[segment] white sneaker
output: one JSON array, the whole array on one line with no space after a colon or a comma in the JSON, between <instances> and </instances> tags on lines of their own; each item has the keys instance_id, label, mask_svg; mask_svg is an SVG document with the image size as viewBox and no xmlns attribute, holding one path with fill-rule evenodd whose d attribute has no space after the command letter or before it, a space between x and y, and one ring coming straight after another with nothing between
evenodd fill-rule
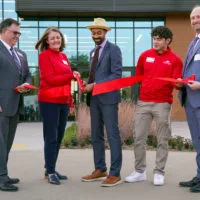
<instances>
[{"instance_id":1,"label":"white sneaker","mask_svg":"<svg viewBox=\"0 0 200 200\"><path fill-rule=\"evenodd\" d=\"M135 172L137 171L134 172L125 178L125 182L133 183L134 182L142 181L147 180L146 175L146 171L142 172L144 173Z\"/></svg>"},{"instance_id":2,"label":"white sneaker","mask_svg":"<svg viewBox=\"0 0 200 200\"><path fill-rule=\"evenodd\" d=\"M165 179L164 175L160 174L154 174L154 185L159 186L164 185L164 179Z\"/></svg>"}]
</instances>

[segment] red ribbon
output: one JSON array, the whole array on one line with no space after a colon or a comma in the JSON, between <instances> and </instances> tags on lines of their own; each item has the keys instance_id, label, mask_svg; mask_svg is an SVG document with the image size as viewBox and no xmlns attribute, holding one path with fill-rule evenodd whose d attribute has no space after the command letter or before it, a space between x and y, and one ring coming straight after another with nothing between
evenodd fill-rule
<instances>
[{"instance_id":1,"label":"red ribbon","mask_svg":"<svg viewBox=\"0 0 200 200\"><path fill-rule=\"evenodd\" d=\"M36 86L28 84L23 85L24 88L29 89L34 89L38 90L38 88ZM16 90L14 91L18 92L18 88L17 87L13 89Z\"/></svg>"},{"instance_id":2,"label":"red ribbon","mask_svg":"<svg viewBox=\"0 0 200 200\"><path fill-rule=\"evenodd\" d=\"M79 88L81 91L82 93L84 89L83 83L83 80L81 79L79 75L78 76L77 74L76 79L78 83Z\"/></svg>"},{"instance_id":3,"label":"red ribbon","mask_svg":"<svg viewBox=\"0 0 200 200\"><path fill-rule=\"evenodd\" d=\"M97 84L95 84L93 89L92 96L109 92L116 90L118 90L125 87L128 87L142 81L142 80L147 79L156 79L166 81L173 83L182 83L182 84L186 83L186 84L190 82L188 81L192 81L195 80L195 75L193 75L188 78L182 80L178 80L173 78L157 77L141 76L133 76L121 78L105 82Z\"/></svg>"}]
</instances>

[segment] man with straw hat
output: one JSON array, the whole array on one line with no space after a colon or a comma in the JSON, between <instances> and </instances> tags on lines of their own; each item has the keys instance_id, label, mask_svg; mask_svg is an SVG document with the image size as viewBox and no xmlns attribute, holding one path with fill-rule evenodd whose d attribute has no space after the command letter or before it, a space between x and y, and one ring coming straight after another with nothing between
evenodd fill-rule
<instances>
[{"instance_id":1,"label":"man with straw hat","mask_svg":"<svg viewBox=\"0 0 200 200\"><path fill-rule=\"evenodd\" d=\"M94 84L108 81L116 79L122 77L122 59L121 52L118 46L109 42L105 37L107 32L111 29L107 25L105 19L101 18L95 18L93 23L89 26L86 27L91 31L92 38L97 46L91 51L90 56L90 72L87 84L86 83L84 92L87 92L87 103L90 107L91 119L91 127L93 147L94 156L94 160L95 170L90 174L82 177L82 181L88 182L92 181L101 180L105 180L100 184L105 187L114 186L119 184L123 182L122 181L120 176L120 172L122 163L122 158L121 141L119 133L118 124L118 104L120 101L120 94L119 90L107 93L94 96L91 95L93 88ZM105 124L107 134L107 138L110 146L111 158L111 164L109 174L107 174L107 170L105 160L104 128Z\"/></svg>"}]
</instances>

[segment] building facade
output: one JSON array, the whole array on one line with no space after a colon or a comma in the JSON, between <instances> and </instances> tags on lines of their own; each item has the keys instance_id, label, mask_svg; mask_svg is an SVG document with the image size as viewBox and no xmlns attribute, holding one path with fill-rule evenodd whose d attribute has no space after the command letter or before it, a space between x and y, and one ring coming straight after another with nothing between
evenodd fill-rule
<instances>
[{"instance_id":1,"label":"building facade","mask_svg":"<svg viewBox=\"0 0 200 200\"><path fill-rule=\"evenodd\" d=\"M116 0L98 0L94 1L88 0L87 1L75 0L71 1L67 0L60 0L56 1L50 0L46 1L36 0L0 0L0 21L6 18L12 18L16 19L20 22L22 34L17 45L27 53L30 70L32 74L34 85L39 86L38 57L39 52L33 47L48 26L56 26L62 31L66 40L67 46L64 51L67 55L71 63L72 67L80 71L83 77L87 77L88 71L89 53L94 46L90 33L85 27L93 22L94 17L104 17L112 30L107 34L107 38L121 48L123 60L123 76L127 76L134 75L135 67L139 56L143 51L152 47L152 42L150 34L153 27L160 25L166 25L174 32L174 39L171 48L184 60L187 47L193 36L190 25L189 16L192 7L198 3L198 1L181 1L177 0L163 1L153 0L155 1L140 0L140 2L133 0L126 0L122 1ZM39 120L39 111L37 101L37 96L36 91L31 91L25 98L25 104L26 112L23 120L31 120L29 121ZM172 120L185 120L185 115L177 99L177 92L174 92L175 99L172 112ZM132 87L121 90L123 100L134 101L137 97L137 85ZM80 96L78 92L77 85L73 83L74 98L78 105L84 96Z\"/></svg>"}]
</instances>

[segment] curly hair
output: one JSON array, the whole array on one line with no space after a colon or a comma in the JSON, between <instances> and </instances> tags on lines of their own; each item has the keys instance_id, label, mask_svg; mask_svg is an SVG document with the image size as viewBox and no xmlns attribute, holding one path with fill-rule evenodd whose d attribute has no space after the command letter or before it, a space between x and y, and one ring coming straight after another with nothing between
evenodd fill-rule
<instances>
[{"instance_id":1,"label":"curly hair","mask_svg":"<svg viewBox=\"0 0 200 200\"><path fill-rule=\"evenodd\" d=\"M51 26L53 27L48 27L45 31L42 36L38 41L35 46L35 49L40 49L41 52L47 49L48 49L49 45L47 42L49 33L51 32L55 32L59 33L62 39L60 49L58 50L63 51L65 47L65 40L63 35L60 30L56 27Z\"/></svg>"},{"instance_id":2,"label":"curly hair","mask_svg":"<svg viewBox=\"0 0 200 200\"><path fill-rule=\"evenodd\" d=\"M169 44L171 43L173 38L173 34L172 32L168 27L164 26L158 26L154 28L153 27L151 34L152 37L157 36L161 38L170 39L171 39L170 43Z\"/></svg>"}]
</instances>

